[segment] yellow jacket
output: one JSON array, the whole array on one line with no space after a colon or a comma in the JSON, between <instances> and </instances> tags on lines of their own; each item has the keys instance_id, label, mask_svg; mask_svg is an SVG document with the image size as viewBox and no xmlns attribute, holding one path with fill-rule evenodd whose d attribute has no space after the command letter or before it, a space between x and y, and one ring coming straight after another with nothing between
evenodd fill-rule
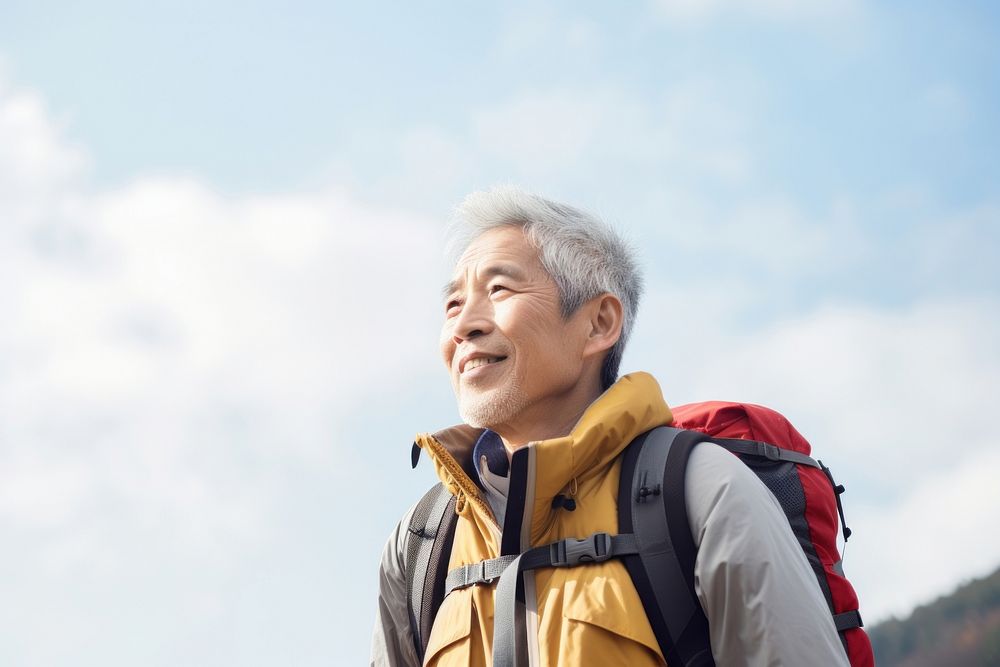
<instances>
[{"instance_id":1,"label":"yellow jacket","mask_svg":"<svg viewBox=\"0 0 1000 667\"><path fill-rule=\"evenodd\" d=\"M655 380L648 374L638 373L623 377L588 408L569 436L531 443L513 454L505 526L502 532L487 501L464 468L480 431L461 426L434 434L419 434L417 444L430 456L443 483L457 499L458 522L448 570L501 555L518 552L566 538L583 538L599 531L618 534L617 499L621 451L639 434L673 420ZM533 652L532 664L547 666L574 664L646 666L665 664L635 588L622 562L614 559L601 563L569 568L548 568L524 573L529 652ZM434 621L424 665L487 666L491 663L495 583L455 590L447 596ZM558 494L570 495L576 502L575 512L552 508L553 498Z\"/></svg>"}]
</instances>

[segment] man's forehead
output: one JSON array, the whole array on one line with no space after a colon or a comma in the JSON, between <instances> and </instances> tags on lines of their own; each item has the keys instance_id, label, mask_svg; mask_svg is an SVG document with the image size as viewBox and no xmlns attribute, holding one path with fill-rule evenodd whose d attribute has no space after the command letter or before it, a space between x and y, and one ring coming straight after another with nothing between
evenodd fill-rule
<instances>
[{"instance_id":1,"label":"man's forehead","mask_svg":"<svg viewBox=\"0 0 1000 667\"><path fill-rule=\"evenodd\" d=\"M522 228L512 225L506 225L488 230L471 241L458 260L452 273L452 279L446 286L446 292L455 291L470 275L486 279L498 276L505 276L516 279L524 279L529 277L541 268L537 251L527 240Z\"/></svg>"}]
</instances>

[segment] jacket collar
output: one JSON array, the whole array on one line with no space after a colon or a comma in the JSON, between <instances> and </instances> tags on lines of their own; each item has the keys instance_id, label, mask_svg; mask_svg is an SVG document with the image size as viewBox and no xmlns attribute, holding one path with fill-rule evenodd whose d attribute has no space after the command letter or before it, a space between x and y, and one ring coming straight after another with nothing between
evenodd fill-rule
<instances>
[{"instance_id":1,"label":"jacket collar","mask_svg":"<svg viewBox=\"0 0 1000 667\"><path fill-rule=\"evenodd\" d=\"M672 414L664 400L658 384L650 374L639 372L624 376L591 404L568 436L533 443L537 459L536 498L552 498L574 480L582 481L592 475L601 473L639 434L672 421Z\"/></svg>"},{"instance_id":2,"label":"jacket collar","mask_svg":"<svg viewBox=\"0 0 1000 667\"><path fill-rule=\"evenodd\" d=\"M575 479L585 479L589 474L595 474L611 463L634 438L645 431L672 422L672 415L662 396L658 382L648 373L639 372L623 376L589 406L568 436L530 443L526 447L534 448L538 462L536 482L536 498L553 497ZM480 496L478 488L472 480L474 462L472 452L483 431L463 424L431 434L418 434L415 444L428 452L443 483L452 493L474 498Z\"/></svg>"}]
</instances>

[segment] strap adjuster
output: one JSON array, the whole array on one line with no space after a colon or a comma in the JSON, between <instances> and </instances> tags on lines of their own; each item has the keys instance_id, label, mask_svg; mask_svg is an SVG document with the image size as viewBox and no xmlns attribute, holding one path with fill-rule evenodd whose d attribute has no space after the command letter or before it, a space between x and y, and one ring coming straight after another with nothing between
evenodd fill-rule
<instances>
[{"instance_id":1,"label":"strap adjuster","mask_svg":"<svg viewBox=\"0 0 1000 667\"><path fill-rule=\"evenodd\" d=\"M781 451L779 447L768 443L761 443L764 457L772 461L781 461Z\"/></svg>"},{"instance_id":2,"label":"strap adjuster","mask_svg":"<svg viewBox=\"0 0 1000 667\"><path fill-rule=\"evenodd\" d=\"M479 579L474 583L480 583L488 585L492 584L492 583L496 577L491 577L487 574L492 572L492 565L496 564L489 560L484 560L479 563L480 569ZM506 568L506 564L502 567Z\"/></svg>"},{"instance_id":3,"label":"strap adjuster","mask_svg":"<svg viewBox=\"0 0 1000 667\"><path fill-rule=\"evenodd\" d=\"M464 588L480 582L485 578L485 560L479 562L465 565L461 567L459 571L461 576L455 583L455 588Z\"/></svg>"},{"instance_id":4,"label":"strap adjuster","mask_svg":"<svg viewBox=\"0 0 1000 667\"><path fill-rule=\"evenodd\" d=\"M468 577L466 585L470 585L485 580L486 568L486 561L481 561L467 568L467 577Z\"/></svg>"},{"instance_id":5,"label":"strap adjuster","mask_svg":"<svg viewBox=\"0 0 1000 667\"><path fill-rule=\"evenodd\" d=\"M612 537L607 533L596 533L586 538L581 539L569 538L550 544L551 565L558 567L570 567L585 563L598 563L606 561L612 557Z\"/></svg>"}]
</instances>

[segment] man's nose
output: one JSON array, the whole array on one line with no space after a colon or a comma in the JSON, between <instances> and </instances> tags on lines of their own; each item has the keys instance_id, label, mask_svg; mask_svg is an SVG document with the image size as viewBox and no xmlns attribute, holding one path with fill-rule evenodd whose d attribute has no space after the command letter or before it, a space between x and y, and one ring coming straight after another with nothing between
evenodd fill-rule
<instances>
[{"instance_id":1,"label":"man's nose","mask_svg":"<svg viewBox=\"0 0 1000 667\"><path fill-rule=\"evenodd\" d=\"M456 344L487 334L493 329L492 306L487 298L469 298L463 306L462 310L455 319L453 331L453 338Z\"/></svg>"}]
</instances>

